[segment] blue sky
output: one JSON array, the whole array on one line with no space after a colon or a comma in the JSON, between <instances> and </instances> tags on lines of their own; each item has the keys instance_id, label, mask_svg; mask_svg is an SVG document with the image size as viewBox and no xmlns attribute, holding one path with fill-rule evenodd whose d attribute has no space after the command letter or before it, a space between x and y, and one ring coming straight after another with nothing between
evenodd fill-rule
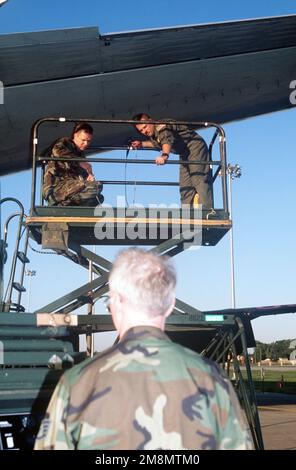
<instances>
[{"instance_id":1,"label":"blue sky","mask_svg":"<svg viewBox=\"0 0 296 470\"><path fill-rule=\"evenodd\" d=\"M233 164L241 164L243 177L233 182L233 205L237 307L272 305L296 303L295 290L296 257L295 252L295 176L296 172L295 153L295 126L296 108L226 125L228 161ZM295 1L264 1L257 2L217 1L207 2L195 0L172 1L158 0L148 2L109 0L75 2L68 0L63 1L11 0L0 10L1 33L7 33L87 26L98 26L100 33L215 22L290 14L296 14ZM184 252L175 258L179 281L177 294L179 298L203 310L231 307L229 236L226 236L215 248L204 247L195 252ZM56 256L38 255L30 251L31 269L37 270L37 275L32 281L31 311L87 281L87 272ZM256 339L267 342L280 339L296 337L296 315L282 315L258 319L253 324ZM28 212L30 191L30 172L22 173L1 178L1 197L13 196L21 199ZM105 248L97 253L113 260L115 249ZM142 165L129 170L129 176L141 178ZM136 201L141 203L148 195L137 190ZM178 194L176 189L170 194L171 202L178 202ZM6 207L1 218L15 209L11 206ZM174 166L170 173L177 178L177 170ZM133 200L133 193L129 192L129 200ZM102 173L101 178L106 179L107 175Z\"/></svg>"}]
</instances>

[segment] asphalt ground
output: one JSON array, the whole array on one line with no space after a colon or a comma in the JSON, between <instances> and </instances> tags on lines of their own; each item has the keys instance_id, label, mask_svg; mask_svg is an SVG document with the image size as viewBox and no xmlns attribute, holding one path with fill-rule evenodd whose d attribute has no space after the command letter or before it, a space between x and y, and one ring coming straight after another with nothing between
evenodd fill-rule
<instances>
[{"instance_id":1,"label":"asphalt ground","mask_svg":"<svg viewBox=\"0 0 296 470\"><path fill-rule=\"evenodd\" d=\"M294 395L271 393L257 393L257 400L259 415L265 450L296 450L296 396Z\"/></svg>"}]
</instances>

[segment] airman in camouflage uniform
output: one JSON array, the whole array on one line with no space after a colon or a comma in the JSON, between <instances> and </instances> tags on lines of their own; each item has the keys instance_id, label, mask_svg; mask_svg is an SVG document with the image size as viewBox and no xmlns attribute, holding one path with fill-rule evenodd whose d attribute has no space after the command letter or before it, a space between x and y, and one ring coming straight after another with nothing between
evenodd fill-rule
<instances>
[{"instance_id":1,"label":"airman in camouflage uniform","mask_svg":"<svg viewBox=\"0 0 296 470\"><path fill-rule=\"evenodd\" d=\"M198 161L206 163L209 162L209 152L205 141L201 136L187 126L176 124L173 121L169 124L139 124L135 126L140 133L148 137L149 141L132 141L132 148L152 148L160 149L162 152L160 156L156 158L156 164L161 165L166 163L170 153L179 154L181 161ZM212 170L209 165L203 165L195 164L187 165L181 164L179 177L180 181L180 192L182 204L202 204L205 209L211 209L213 205ZM133 120L142 120L146 121L152 119L146 114L139 114L133 117Z\"/></svg>"},{"instance_id":2,"label":"airman in camouflage uniform","mask_svg":"<svg viewBox=\"0 0 296 470\"><path fill-rule=\"evenodd\" d=\"M47 200L49 205L68 206L95 206L103 202L104 198L101 193L102 189L102 185L99 181L95 181L90 164L86 162L60 161L50 161L47 166L45 171L43 185L43 197ZM78 123L75 127L71 138L69 137L60 138L55 142L50 150L50 156L68 158L85 158L84 150L87 148L92 138L92 127L86 123Z\"/></svg>"},{"instance_id":3,"label":"airman in camouflage uniform","mask_svg":"<svg viewBox=\"0 0 296 470\"><path fill-rule=\"evenodd\" d=\"M110 277L110 310L121 341L109 349L65 372L55 390L35 443L35 450L67 449L114 450L145 450L252 449L252 445L237 398L229 380L223 376L216 364L171 341L164 332L165 319L173 309L174 299L175 273L170 260L142 250L130 249L120 254L112 269Z\"/></svg>"}]
</instances>

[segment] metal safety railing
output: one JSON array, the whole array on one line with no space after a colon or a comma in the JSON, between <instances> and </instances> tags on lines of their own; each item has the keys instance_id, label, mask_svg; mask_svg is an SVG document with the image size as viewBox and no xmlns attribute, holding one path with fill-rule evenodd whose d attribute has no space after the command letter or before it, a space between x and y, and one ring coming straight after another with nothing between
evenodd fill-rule
<instances>
[{"instance_id":1,"label":"metal safety railing","mask_svg":"<svg viewBox=\"0 0 296 470\"><path fill-rule=\"evenodd\" d=\"M44 169L48 161L69 161L69 158L55 157L45 157L39 155L39 146L40 144L38 134L39 128L42 124L50 122L63 123L73 123L82 122L99 125L129 125L134 126L139 123L144 124L171 124L188 126L192 129L202 129L215 128L214 134L209 145L209 159L207 162L195 160L194 161L178 160L168 160L165 165L196 165L217 167L212 178L212 185L216 180L219 174L221 177L223 210L228 214L227 175L226 146L225 131L219 124L209 122L183 121L171 120L143 120L139 121L131 120L89 119L70 119L63 117L49 117L40 119L36 121L32 128L32 153L33 157L32 172L31 215L34 211L36 206L36 195L37 167L41 162L42 166L41 186L43 182ZM155 160L126 158L90 157L88 156L86 161L94 163L127 164L155 164ZM179 182L155 181L142 181L136 180L137 186L179 186ZM124 145L120 147L101 146L91 147L90 149L97 152L115 150L126 150L127 155L130 149L130 145ZM135 185L135 181L119 180L100 180L103 185ZM219 135L219 160L212 160L212 152L214 144ZM74 162L85 162L85 158L70 158ZM40 194L40 205L43 205L42 188Z\"/></svg>"}]
</instances>

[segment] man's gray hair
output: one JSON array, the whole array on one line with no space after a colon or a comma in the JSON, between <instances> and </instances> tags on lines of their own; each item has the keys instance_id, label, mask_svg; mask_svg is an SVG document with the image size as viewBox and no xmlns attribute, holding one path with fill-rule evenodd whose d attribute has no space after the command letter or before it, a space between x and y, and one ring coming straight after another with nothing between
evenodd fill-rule
<instances>
[{"instance_id":1,"label":"man's gray hair","mask_svg":"<svg viewBox=\"0 0 296 470\"><path fill-rule=\"evenodd\" d=\"M145 313L151 317L160 315L164 315L171 306L175 298L176 274L175 269L170 258L166 256L161 256L135 248L131 248L120 252L113 265L109 278L110 290L114 291L127 298L134 308Z\"/></svg>"}]
</instances>

